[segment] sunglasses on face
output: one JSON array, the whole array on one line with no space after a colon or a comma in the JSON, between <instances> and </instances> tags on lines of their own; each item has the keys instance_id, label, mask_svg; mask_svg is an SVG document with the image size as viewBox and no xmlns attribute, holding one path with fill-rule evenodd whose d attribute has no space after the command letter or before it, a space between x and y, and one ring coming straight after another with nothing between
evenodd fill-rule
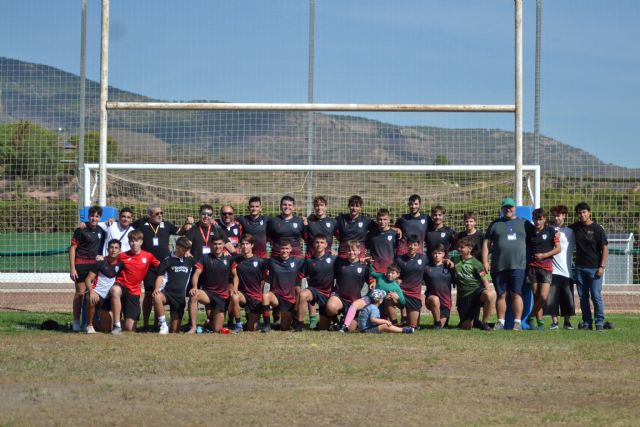
<instances>
[{"instance_id":1,"label":"sunglasses on face","mask_svg":"<svg viewBox=\"0 0 640 427\"><path fill-rule=\"evenodd\" d=\"M228 216L233 215L233 212L222 212L221 214L224 216Z\"/></svg>"},{"instance_id":2,"label":"sunglasses on face","mask_svg":"<svg viewBox=\"0 0 640 427\"><path fill-rule=\"evenodd\" d=\"M163 215L163 212L162 211L158 212L152 213L152 216L159 216Z\"/></svg>"},{"instance_id":3,"label":"sunglasses on face","mask_svg":"<svg viewBox=\"0 0 640 427\"><path fill-rule=\"evenodd\" d=\"M214 215L213 214L212 212L203 212L199 215L204 216L210 217Z\"/></svg>"}]
</instances>

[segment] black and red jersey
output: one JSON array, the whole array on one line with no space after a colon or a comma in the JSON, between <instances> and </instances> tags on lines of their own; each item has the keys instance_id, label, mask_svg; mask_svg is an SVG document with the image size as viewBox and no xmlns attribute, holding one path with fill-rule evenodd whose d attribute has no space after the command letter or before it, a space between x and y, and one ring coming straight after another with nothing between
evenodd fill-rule
<instances>
[{"instance_id":1,"label":"black and red jersey","mask_svg":"<svg viewBox=\"0 0 640 427\"><path fill-rule=\"evenodd\" d=\"M444 245L446 255L450 250L454 249L454 245L456 238L457 233L452 229L448 227L444 226L436 230L428 230L426 237L426 243L427 253L429 253L435 245L439 243Z\"/></svg>"},{"instance_id":2,"label":"black and red jersey","mask_svg":"<svg viewBox=\"0 0 640 427\"><path fill-rule=\"evenodd\" d=\"M395 258L395 262L400 266L401 272L400 276L401 282L400 286L405 295L407 295L417 299L421 298L423 278L424 270L427 264L427 259L425 255L416 254L414 257L410 257L409 253Z\"/></svg>"},{"instance_id":3,"label":"black and red jersey","mask_svg":"<svg viewBox=\"0 0 640 427\"><path fill-rule=\"evenodd\" d=\"M96 256L102 254L102 247L105 234L104 230L97 226L92 228L87 221L85 228L77 228L74 232L70 243L72 246L76 246L76 264L91 264L95 263Z\"/></svg>"},{"instance_id":4,"label":"black and red jersey","mask_svg":"<svg viewBox=\"0 0 640 427\"><path fill-rule=\"evenodd\" d=\"M251 234L254 239L254 245L252 251L255 255L261 258L268 258L267 247L267 228L269 217L260 215L256 218L252 218L249 214L244 216L235 217L242 227L242 234Z\"/></svg>"},{"instance_id":5,"label":"black and red jersey","mask_svg":"<svg viewBox=\"0 0 640 427\"><path fill-rule=\"evenodd\" d=\"M398 235L396 231L391 229L383 231L376 227L376 229L370 231L367 238L367 248L369 249L373 262L373 269L377 272L386 273L388 266L392 264L394 260L398 242Z\"/></svg>"},{"instance_id":6,"label":"black and red jersey","mask_svg":"<svg viewBox=\"0 0 640 427\"><path fill-rule=\"evenodd\" d=\"M322 257L312 257L305 260L304 275L306 277L308 286L314 288L322 295L329 297L334 288L335 266L337 257L326 252Z\"/></svg>"},{"instance_id":7,"label":"black and red jersey","mask_svg":"<svg viewBox=\"0 0 640 427\"><path fill-rule=\"evenodd\" d=\"M307 219L307 224L304 237L306 244L306 257L309 258L314 256L313 240L316 235L321 234L325 235L327 240L327 251L330 251L333 243L333 239L337 228L337 221L333 218L327 217L319 218L314 214L310 214Z\"/></svg>"},{"instance_id":8,"label":"black and red jersey","mask_svg":"<svg viewBox=\"0 0 640 427\"><path fill-rule=\"evenodd\" d=\"M203 290L209 291L214 293L225 299L229 298L229 280L233 258L230 256L225 255L217 257L212 253L207 255L203 255L195 266L196 269L202 271L201 275L202 279L200 282Z\"/></svg>"},{"instance_id":9,"label":"black and red jersey","mask_svg":"<svg viewBox=\"0 0 640 427\"><path fill-rule=\"evenodd\" d=\"M203 254L207 254L210 253L210 245L214 240L221 239L226 243L230 241L226 233L217 223L214 222L209 225L205 226L199 223L195 225L184 234L192 243L191 254L195 260L199 260Z\"/></svg>"},{"instance_id":10,"label":"black and red jersey","mask_svg":"<svg viewBox=\"0 0 640 427\"><path fill-rule=\"evenodd\" d=\"M236 270L238 276L239 282L238 290L244 294L247 297L255 301L262 301L262 282L265 258L264 259L255 255L249 258L237 255L232 265L232 270Z\"/></svg>"},{"instance_id":11,"label":"black and red jersey","mask_svg":"<svg viewBox=\"0 0 640 427\"><path fill-rule=\"evenodd\" d=\"M270 218L267 225L267 239L271 242L272 248L271 257L278 258L280 254L278 241L282 238L287 238L290 242L292 246L291 256L298 258L302 257L301 241L304 235L305 229L303 220L298 216L294 216L289 219L285 219L280 215Z\"/></svg>"},{"instance_id":12,"label":"black and red jersey","mask_svg":"<svg viewBox=\"0 0 640 427\"><path fill-rule=\"evenodd\" d=\"M339 258L336 262L335 278L336 280L336 294L350 304L361 297L364 286L369 284L370 278L370 268L368 264L358 261L351 263L347 259Z\"/></svg>"},{"instance_id":13,"label":"black and red jersey","mask_svg":"<svg viewBox=\"0 0 640 427\"><path fill-rule=\"evenodd\" d=\"M295 287L299 280L303 278L304 259L291 257L286 260L272 257L266 260L263 267L264 272L268 275L268 281L270 284L270 291L277 296L282 298L291 303L296 303Z\"/></svg>"},{"instance_id":14,"label":"black and red jersey","mask_svg":"<svg viewBox=\"0 0 640 427\"><path fill-rule=\"evenodd\" d=\"M430 228L431 220L429 216L424 214L419 214L418 216L414 216L409 213L407 213L398 218L395 225L397 227L402 231L402 238L398 243L397 256L406 254L408 250L406 240L410 236L414 236L419 240L420 244L418 251L419 255L423 253L423 248L427 230Z\"/></svg>"},{"instance_id":15,"label":"black and red jersey","mask_svg":"<svg viewBox=\"0 0 640 427\"><path fill-rule=\"evenodd\" d=\"M347 242L353 240L360 242L361 256L364 256L366 249L366 240L368 232L375 224L369 216L362 214L355 218L353 218L348 214L341 214L336 219L337 224L336 235L339 240L339 257L343 258L347 258L348 254L348 249Z\"/></svg>"}]
</instances>

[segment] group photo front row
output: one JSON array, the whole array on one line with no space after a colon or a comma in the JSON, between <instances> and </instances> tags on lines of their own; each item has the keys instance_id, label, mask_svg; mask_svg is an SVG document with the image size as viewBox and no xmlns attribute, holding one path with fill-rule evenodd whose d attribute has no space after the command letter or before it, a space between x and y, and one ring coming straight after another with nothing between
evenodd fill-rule
<instances>
[{"instance_id":1,"label":"group photo front row","mask_svg":"<svg viewBox=\"0 0 640 427\"><path fill-rule=\"evenodd\" d=\"M561 328L574 329L570 318L575 315L574 284L577 290L582 315L577 329L602 331L613 326L605 321L602 285L608 258L608 242L604 228L593 220L590 207L585 201L574 206L575 222L567 225L568 207L560 205L533 211L532 221L516 216L516 202L508 196L500 201L500 216L492 221L485 232L478 231L476 214L470 210L463 215L464 231L457 232L445 225L446 209L433 205L429 215L422 212L422 198L415 193L408 198L408 211L393 222L388 208L379 208L374 219L363 212L364 200L355 194L348 199L348 211L334 218L328 215L327 197L318 196L313 199L313 213L307 217L296 215L294 197L282 196L278 216L264 216L260 197L249 198L248 214L236 216L232 205L221 205L218 219L214 219L214 208L207 203L200 206L197 222L191 215L179 226L165 219L161 205L150 205L144 218L134 220L131 208L121 208L116 219L102 222L102 208L89 207L88 220L77 225L69 250L70 278L75 284L73 303L73 331L92 334L98 331L119 335L124 331L156 331L161 334L214 332L219 333L316 330L373 333L412 333L420 328L420 317L424 307L433 316L433 331L451 327L488 330L523 329L545 330L544 315L551 316L550 331ZM448 325L453 306L453 288L459 323ZM525 307L524 292L533 292L533 307ZM198 317L200 305L205 308L206 320ZM512 326L505 321L510 314L513 318ZM169 243L177 236L173 252ZM183 325L185 310L189 321Z\"/></svg>"}]
</instances>

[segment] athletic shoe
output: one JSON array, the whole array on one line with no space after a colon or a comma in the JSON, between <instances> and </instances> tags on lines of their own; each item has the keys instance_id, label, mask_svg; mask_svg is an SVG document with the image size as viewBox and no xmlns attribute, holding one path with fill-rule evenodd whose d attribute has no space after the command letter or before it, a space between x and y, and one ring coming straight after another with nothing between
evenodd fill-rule
<instances>
[{"instance_id":1,"label":"athletic shoe","mask_svg":"<svg viewBox=\"0 0 640 427\"><path fill-rule=\"evenodd\" d=\"M262 333L267 333L271 332L271 328L270 325L266 325L259 331Z\"/></svg>"},{"instance_id":2,"label":"athletic shoe","mask_svg":"<svg viewBox=\"0 0 640 427\"><path fill-rule=\"evenodd\" d=\"M79 332L83 329L78 321L74 321L73 324L73 332Z\"/></svg>"},{"instance_id":3,"label":"athletic shoe","mask_svg":"<svg viewBox=\"0 0 640 427\"><path fill-rule=\"evenodd\" d=\"M95 334L96 332L93 326L87 326L86 333L89 334Z\"/></svg>"},{"instance_id":4,"label":"athletic shoe","mask_svg":"<svg viewBox=\"0 0 640 427\"><path fill-rule=\"evenodd\" d=\"M167 324L162 324L164 325L160 325L159 332L157 332L161 335L168 335L169 333L169 328Z\"/></svg>"},{"instance_id":5,"label":"athletic shoe","mask_svg":"<svg viewBox=\"0 0 640 427\"><path fill-rule=\"evenodd\" d=\"M603 332L604 328L604 326L602 325L596 325L596 331L601 332Z\"/></svg>"},{"instance_id":6,"label":"athletic shoe","mask_svg":"<svg viewBox=\"0 0 640 427\"><path fill-rule=\"evenodd\" d=\"M438 331L442 329L442 327L440 323L436 323L435 325L434 323L434 331Z\"/></svg>"},{"instance_id":7,"label":"athletic shoe","mask_svg":"<svg viewBox=\"0 0 640 427\"><path fill-rule=\"evenodd\" d=\"M570 322L564 322L563 327L566 330L574 330L574 328Z\"/></svg>"},{"instance_id":8,"label":"athletic shoe","mask_svg":"<svg viewBox=\"0 0 640 427\"><path fill-rule=\"evenodd\" d=\"M582 321L581 323L580 321L579 328L581 330L590 330L592 329L592 325L591 325L586 322Z\"/></svg>"},{"instance_id":9,"label":"athletic shoe","mask_svg":"<svg viewBox=\"0 0 640 427\"><path fill-rule=\"evenodd\" d=\"M233 329L232 328L233 333L240 333L244 331L242 323L239 323L235 324L235 325Z\"/></svg>"},{"instance_id":10,"label":"athletic shoe","mask_svg":"<svg viewBox=\"0 0 640 427\"><path fill-rule=\"evenodd\" d=\"M402 328L402 333L406 334L410 334L414 333L415 328L408 326L410 327L406 327Z\"/></svg>"},{"instance_id":11,"label":"athletic shoe","mask_svg":"<svg viewBox=\"0 0 640 427\"><path fill-rule=\"evenodd\" d=\"M343 333L348 333L349 331L349 330L348 326L344 325L343 324L340 328L339 326L338 332Z\"/></svg>"},{"instance_id":12,"label":"athletic shoe","mask_svg":"<svg viewBox=\"0 0 640 427\"><path fill-rule=\"evenodd\" d=\"M293 332L302 332L304 328L302 323L297 323L293 328Z\"/></svg>"},{"instance_id":13,"label":"athletic shoe","mask_svg":"<svg viewBox=\"0 0 640 427\"><path fill-rule=\"evenodd\" d=\"M539 323L537 326L537 330L540 331L544 331L545 329L544 323Z\"/></svg>"},{"instance_id":14,"label":"athletic shoe","mask_svg":"<svg viewBox=\"0 0 640 427\"><path fill-rule=\"evenodd\" d=\"M522 327L521 322L514 322L513 329L515 331L521 331Z\"/></svg>"},{"instance_id":15,"label":"athletic shoe","mask_svg":"<svg viewBox=\"0 0 640 427\"><path fill-rule=\"evenodd\" d=\"M494 329L488 323L480 322L481 324L481 329L484 331L491 331Z\"/></svg>"},{"instance_id":16,"label":"athletic shoe","mask_svg":"<svg viewBox=\"0 0 640 427\"><path fill-rule=\"evenodd\" d=\"M198 325L196 328L196 334L201 334L203 333L203 329L201 325Z\"/></svg>"},{"instance_id":17,"label":"athletic shoe","mask_svg":"<svg viewBox=\"0 0 640 427\"><path fill-rule=\"evenodd\" d=\"M496 330L503 330L505 329L504 324L500 323L502 322L497 321L495 324L493 329Z\"/></svg>"},{"instance_id":18,"label":"athletic shoe","mask_svg":"<svg viewBox=\"0 0 640 427\"><path fill-rule=\"evenodd\" d=\"M122 328L120 327L114 327L111 332L112 335L121 335L122 333Z\"/></svg>"},{"instance_id":19,"label":"athletic shoe","mask_svg":"<svg viewBox=\"0 0 640 427\"><path fill-rule=\"evenodd\" d=\"M553 322L550 327L550 330L558 330L559 328L559 324L557 322ZM565 330L566 328L566 322L565 324Z\"/></svg>"}]
</instances>

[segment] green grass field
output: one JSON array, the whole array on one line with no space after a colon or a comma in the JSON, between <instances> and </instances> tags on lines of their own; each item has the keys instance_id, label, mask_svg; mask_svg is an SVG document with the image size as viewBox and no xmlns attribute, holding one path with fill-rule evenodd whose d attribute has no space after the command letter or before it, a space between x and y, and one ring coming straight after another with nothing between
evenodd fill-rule
<instances>
[{"instance_id":1,"label":"green grass field","mask_svg":"<svg viewBox=\"0 0 640 427\"><path fill-rule=\"evenodd\" d=\"M67 314L0 313L0 384L0 425L61 425L91 423L114 425L151 424L252 425L489 425L636 425L640 412L638 388L640 377L640 317L628 315L609 316L617 328L601 333L581 331L511 331L493 332L425 329L411 335L344 334L325 332L299 332L245 333L234 335L159 336L155 334L93 335L39 331L37 327L45 318L53 318L63 324L71 317Z\"/></svg>"},{"instance_id":2,"label":"green grass field","mask_svg":"<svg viewBox=\"0 0 640 427\"><path fill-rule=\"evenodd\" d=\"M5 272L63 272L68 270L68 250L72 233L35 233L0 233L0 271ZM40 254L35 256L32 254Z\"/></svg>"}]
</instances>

